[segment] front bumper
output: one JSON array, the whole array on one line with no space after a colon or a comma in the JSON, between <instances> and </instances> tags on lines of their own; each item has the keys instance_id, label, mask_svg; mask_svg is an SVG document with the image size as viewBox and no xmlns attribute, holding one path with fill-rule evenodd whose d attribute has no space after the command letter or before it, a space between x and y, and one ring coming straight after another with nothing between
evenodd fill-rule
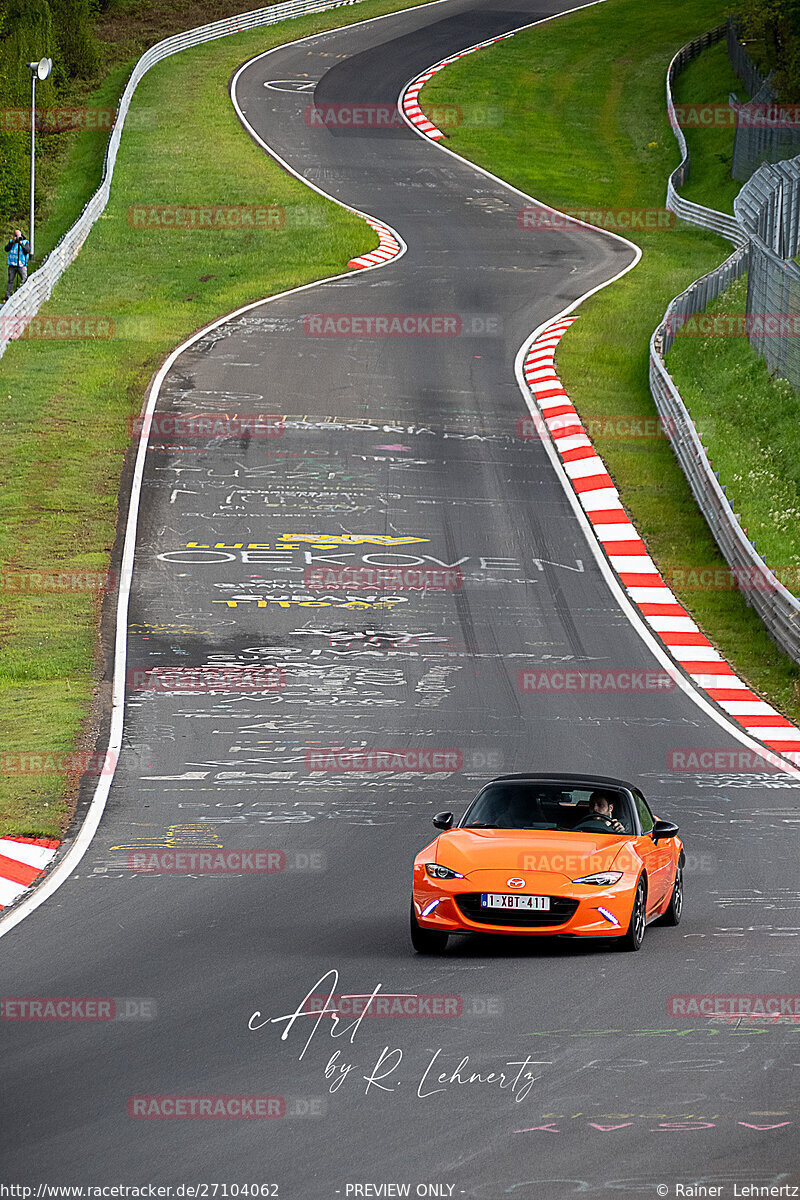
<instances>
[{"instance_id":1,"label":"front bumper","mask_svg":"<svg viewBox=\"0 0 800 1200\"><path fill-rule=\"evenodd\" d=\"M416 919L422 929L451 933L491 933L514 936L562 936L611 937L625 935L629 924L637 882L633 875L624 875L618 883L609 887L573 883L564 876L544 875L538 878L528 877L524 888L513 894L503 882L482 878L488 873L478 872L459 880L431 880L425 872L415 872L413 899ZM512 894L550 896L550 911L480 909L480 895L490 892Z\"/></svg>"}]
</instances>

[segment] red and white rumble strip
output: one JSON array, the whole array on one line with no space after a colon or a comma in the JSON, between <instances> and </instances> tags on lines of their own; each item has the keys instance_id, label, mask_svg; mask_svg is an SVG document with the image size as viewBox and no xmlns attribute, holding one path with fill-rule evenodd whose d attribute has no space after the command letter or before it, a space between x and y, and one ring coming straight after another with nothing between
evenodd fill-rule
<instances>
[{"instance_id":1,"label":"red and white rumble strip","mask_svg":"<svg viewBox=\"0 0 800 1200\"><path fill-rule=\"evenodd\" d=\"M800 730L747 687L714 647L663 580L631 520L625 512L614 484L585 430L555 370L555 349L563 334L577 318L569 315L550 324L531 346L524 360L523 375L558 451L563 467L610 563L643 618L693 682L751 736L796 765L800 765Z\"/></svg>"},{"instance_id":2,"label":"red and white rumble strip","mask_svg":"<svg viewBox=\"0 0 800 1200\"><path fill-rule=\"evenodd\" d=\"M403 91L400 98L400 110L418 130L433 140L439 140L447 135L431 122L422 110L419 103L419 93L427 81L446 66L451 64L477 50L513 36L511 32L487 40L440 61L410 82Z\"/></svg>"},{"instance_id":3,"label":"red and white rumble strip","mask_svg":"<svg viewBox=\"0 0 800 1200\"><path fill-rule=\"evenodd\" d=\"M0 837L0 908L10 905L32 884L54 857L60 843L55 839L34 839L18 837Z\"/></svg>"},{"instance_id":4,"label":"red and white rumble strip","mask_svg":"<svg viewBox=\"0 0 800 1200\"><path fill-rule=\"evenodd\" d=\"M389 227L368 216L364 218L367 222L379 235L379 246L375 250L350 260L347 265L351 268L362 269L385 262L397 256L400 251L400 244Z\"/></svg>"}]
</instances>

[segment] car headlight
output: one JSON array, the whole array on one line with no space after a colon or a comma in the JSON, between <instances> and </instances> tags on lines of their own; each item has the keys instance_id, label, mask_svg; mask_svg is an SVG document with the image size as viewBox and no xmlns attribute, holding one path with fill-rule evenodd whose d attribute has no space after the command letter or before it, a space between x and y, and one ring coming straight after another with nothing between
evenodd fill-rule
<instances>
[{"instance_id":1,"label":"car headlight","mask_svg":"<svg viewBox=\"0 0 800 1200\"><path fill-rule=\"evenodd\" d=\"M463 874L436 863L427 863L425 866L426 872L432 877L438 879L460 879L464 878Z\"/></svg>"},{"instance_id":2,"label":"car headlight","mask_svg":"<svg viewBox=\"0 0 800 1200\"><path fill-rule=\"evenodd\" d=\"M574 883L607 886L615 884L622 878L622 872L612 871L600 872L577 878L572 881Z\"/></svg>"}]
</instances>

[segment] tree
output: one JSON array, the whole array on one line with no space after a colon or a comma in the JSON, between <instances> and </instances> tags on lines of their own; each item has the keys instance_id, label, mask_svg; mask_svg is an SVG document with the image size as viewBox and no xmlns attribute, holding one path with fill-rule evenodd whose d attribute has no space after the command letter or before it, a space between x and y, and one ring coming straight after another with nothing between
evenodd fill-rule
<instances>
[{"instance_id":1,"label":"tree","mask_svg":"<svg viewBox=\"0 0 800 1200\"><path fill-rule=\"evenodd\" d=\"M92 27L92 11L89 0L49 0L57 46L58 56L67 80L78 78L91 79L96 74L99 64L99 55Z\"/></svg>"},{"instance_id":2,"label":"tree","mask_svg":"<svg viewBox=\"0 0 800 1200\"><path fill-rule=\"evenodd\" d=\"M800 102L800 0L739 0L736 12L737 25L745 38L760 42L763 53L762 69L775 72L774 81L780 100L790 103Z\"/></svg>"}]
</instances>

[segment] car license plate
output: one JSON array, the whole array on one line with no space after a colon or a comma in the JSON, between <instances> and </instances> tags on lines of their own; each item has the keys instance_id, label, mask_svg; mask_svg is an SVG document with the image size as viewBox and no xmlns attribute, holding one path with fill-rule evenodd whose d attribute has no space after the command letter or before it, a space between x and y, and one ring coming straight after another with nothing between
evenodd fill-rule
<instances>
[{"instance_id":1,"label":"car license plate","mask_svg":"<svg viewBox=\"0 0 800 1200\"><path fill-rule=\"evenodd\" d=\"M545 911L550 910L550 897L546 896L520 895L514 894L481 894L481 906L489 908L500 908Z\"/></svg>"}]
</instances>

